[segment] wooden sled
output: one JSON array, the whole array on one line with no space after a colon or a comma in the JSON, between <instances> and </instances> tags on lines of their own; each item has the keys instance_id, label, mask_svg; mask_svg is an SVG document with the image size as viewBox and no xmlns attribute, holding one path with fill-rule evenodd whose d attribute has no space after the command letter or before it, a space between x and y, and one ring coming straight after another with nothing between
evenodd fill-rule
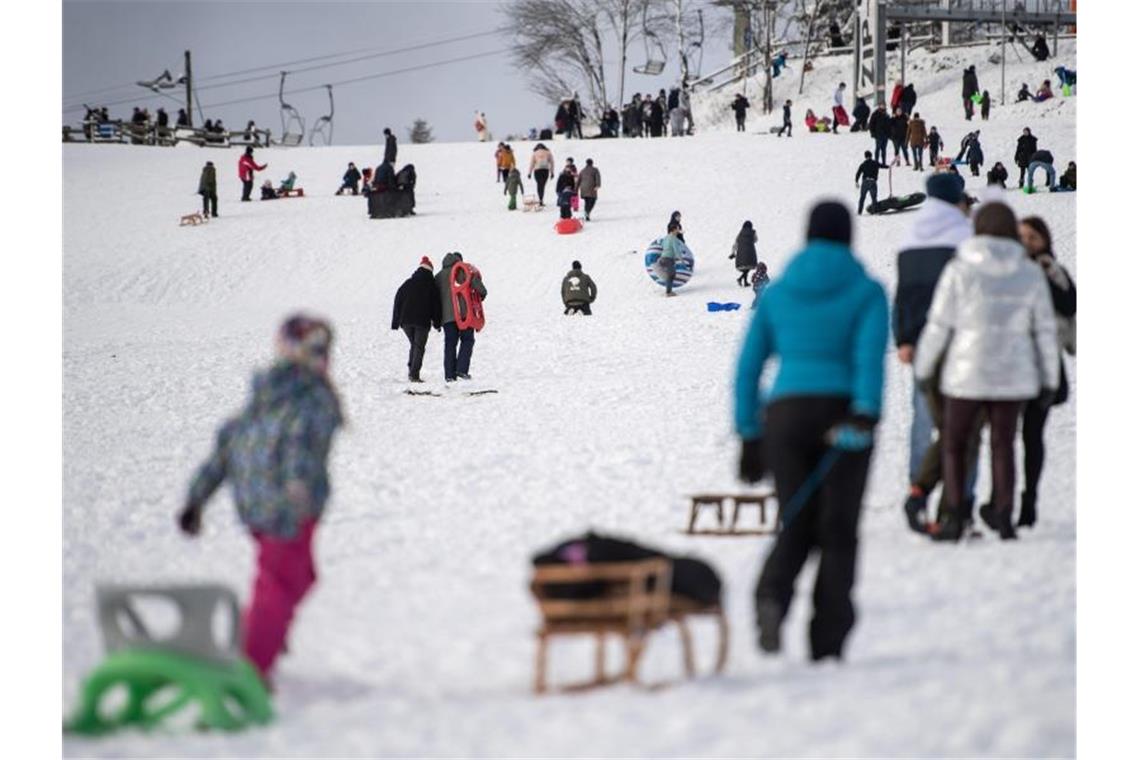
<instances>
[{"instance_id":1,"label":"wooden sled","mask_svg":"<svg viewBox=\"0 0 1140 760\"><path fill-rule=\"evenodd\" d=\"M532 195L525 195L522 202L522 210L525 212L537 211L542 208L539 204L537 197Z\"/></svg>"},{"instance_id":2,"label":"wooden sled","mask_svg":"<svg viewBox=\"0 0 1140 760\"><path fill-rule=\"evenodd\" d=\"M780 507L775 494L770 488L754 494L699 494L691 497L690 513L688 526L685 532L690 535L713 536L734 536L769 535L777 532L780 524ZM696 525L702 508L712 507L716 510L717 528L697 529ZM745 507L756 507L758 511L758 520L756 527L748 528L739 527L741 513ZM774 502L774 520L769 523L767 515L768 502ZM725 520L725 505L726 501L732 506L731 518L726 527Z\"/></svg>"},{"instance_id":3,"label":"wooden sled","mask_svg":"<svg viewBox=\"0 0 1140 760\"><path fill-rule=\"evenodd\" d=\"M294 188L292 189L283 189L277 192L277 198L304 197L304 192L303 188Z\"/></svg>"},{"instance_id":4,"label":"wooden sled","mask_svg":"<svg viewBox=\"0 0 1140 760\"><path fill-rule=\"evenodd\" d=\"M191 214L181 216L180 219L179 226L196 226L200 224L208 223L208 218L200 212L196 212Z\"/></svg>"},{"instance_id":5,"label":"wooden sled","mask_svg":"<svg viewBox=\"0 0 1140 760\"><path fill-rule=\"evenodd\" d=\"M673 621L679 628L686 677L694 677L696 670L687 618L696 615L715 617L718 625L718 643L715 673L722 672L727 659L728 643L727 621L720 604L704 605L670 593L672 562L665 557L639 561L572 565L549 565L536 568L531 586L542 616L542 623L536 632L537 642L535 692L541 694L548 690L546 669L548 642L553 636L590 635L595 636L594 678L588 681L558 687L558 691L579 691L622 682L640 685L637 670L650 633ZM548 585L602 581L607 591L600 597L585 599L551 598ZM624 642L625 658L619 674L607 674L605 658L605 636L614 633ZM648 688L657 688L668 684L656 684Z\"/></svg>"}]
</instances>

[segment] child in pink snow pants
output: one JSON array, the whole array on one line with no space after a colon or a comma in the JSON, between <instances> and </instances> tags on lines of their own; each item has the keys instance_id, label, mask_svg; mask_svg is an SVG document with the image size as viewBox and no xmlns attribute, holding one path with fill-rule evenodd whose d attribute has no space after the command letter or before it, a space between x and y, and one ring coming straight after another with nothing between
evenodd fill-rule
<instances>
[{"instance_id":1,"label":"child in pink snow pants","mask_svg":"<svg viewBox=\"0 0 1140 760\"><path fill-rule=\"evenodd\" d=\"M192 537L200 532L203 507L221 484L229 481L240 518L257 544L257 572L243 622L245 652L267 682L277 657L282 651L297 607L316 580L312 549L313 534L330 494L327 461L333 435L342 422L339 400L327 374L332 333L328 323L299 314L285 321L277 335L277 360L268 370L255 374L251 396L244 410L221 427L213 452L193 478L186 505L178 517L181 529Z\"/></svg>"}]
</instances>

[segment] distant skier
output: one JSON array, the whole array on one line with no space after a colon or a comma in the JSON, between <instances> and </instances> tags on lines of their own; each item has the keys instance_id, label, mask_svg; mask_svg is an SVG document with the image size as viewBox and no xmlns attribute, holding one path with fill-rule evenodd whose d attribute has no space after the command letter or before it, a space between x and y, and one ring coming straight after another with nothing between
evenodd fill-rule
<instances>
[{"instance_id":1,"label":"distant skier","mask_svg":"<svg viewBox=\"0 0 1140 760\"><path fill-rule=\"evenodd\" d=\"M436 285L433 275L433 264L427 256L423 256L415 272L400 286L395 295L391 325L392 330L402 329L409 341L408 380L415 383L423 382L420 375L430 328L441 329L442 310L440 289Z\"/></svg>"},{"instance_id":2,"label":"distant skier","mask_svg":"<svg viewBox=\"0 0 1140 760\"><path fill-rule=\"evenodd\" d=\"M342 179L342 184L335 194L340 195L349 190L354 196L359 194L358 186L362 176L360 172L353 162L349 162L348 167Z\"/></svg>"},{"instance_id":3,"label":"distant skier","mask_svg":"<svg viewBox=\"0 0 1140 760\"><path fill-rule=\"evenodd\" d=\"M908 124L906 137L912 155L914 160L914 171L923 171L923 158L924 146L927 141L928 137L924 120L921 118L919 113L915 112Z\"/></svg>"},{"instance_id":4,"label":"distant skier","mask_svg":"<svg viewBox=\"0 0 1140 760\"><path fill-rule=\"evenodd\" d=\"M243 186L241 201L246 202L251 201L251 194L253 187L254 175L255 171L264 171L268 166L268 164L261 165L257 164L253 157L253 146L247 146L238 163L238 174Z\"/></svg>"},{"instance_id":5,"label":"distant skier","mask_svg":"<svg viewBox=\"0 0 1140 760\"><path fill-rule=\"evenodd\" d=\"M790 99L785 101L782 111L783 113L783 123L778 133L777 131L777 137L782 136L786 130L788 138L792 136L792 119L791 112L792 102Z\"/></svg>"},{"instance_id":6,"label":"distant skier","mask_svg":"<svg viewBox=\"0 0 1140 760\"><path fill-rule=\"evenodd\" d=\"M554 156L541 141L533 150L528 172L528 179L533 177L536 183L537 193L540 206L544 206L544 193L546 184L554 167Z\"/></svg>"},{"instance_id":7,"label":"distant skier","mask_svg":"<svg viewBox=\"0 0 1140 760\"><path fill-rule=\"evenodd\" d=\"M590 220L590 215L596 203L601 183L599 170L595 167L592 158L588 158L585 166L579 174L576 181L576 189L584 204L585 220Z\"/></svg>"},{"instance_id":8,"label":"distant skier","mask_svg":"<svg viewBox=\"0 0 1140 760\"><path fill-rule=\"evenodd\" d=\"M470 380L469 368L475 342L475 329L471 327L462 330L458 328L451 288L451 274L453 266L464 259L458 251L444 255L441 271L436 275L436 284L439 289L441 301L441 319L444 335L444 373L446 382L453 382L457 379ZM471 284L471 289L482 299L486 299L487 291L480 277L475 277Z\"/></svg>"},{"instance_id":9,"label":"distant skier","mask_svg":"<svg viewBox=\"0 0 1140 760\"><path fill-rule=\"evenodd\" d=\"M887 164L874 160L870 151L864 151L864 161L859 165L855 178L855 183L860 191L858 206L858 214L862 215L866 198L869 194L871 198L870 210L874 213L877 206L877 178L880 168L890 168Z\"/></svg>"},{"instance_id":10,"label":"distant skier","mask_svg":"<svg viewBox=\"0 0 1140 760\"><path fill-rule=\"evenodd\" d=\"M276 658L284 648L295 610L316 580L312 548L313 536L330 494L328 459L333 437L343 420L339 400L328 374L333 331L325 321L297 315L287 319L278 332L276 344L277 360L270 368L254 376L251 396L245 409L220 427L213 451L192 480L184 509L177 518L182 531L191 537L200 534L204 507L221 484L229 480L238 514L257 546L257 573L250 602L242 618L242 643L244 652L268 684Z\"/></svg>"},{"instance_id":11,"label":"distant skier","mask_svg":"<svg viewBox=\"0 0 1140 760\"><path fill-rule=\"evenodd\" d=\"M974 109L974 104L973 97L979 90L978 80L976 72L975 66L971 65L963 72L962 94L966 120L972 120Z\"/></svg>"},{"instance_id":12,"label":"distant skier","mask_svg":"<svg viewBox=\"0 0 1140 760\"><path fill-rule=\"evenodd\" d=\"M738 93L730 106L734 112L737 132L745 132L745 127L746 111L750 108L750 104L743 94Z\"/></svg>"},{"instance_id":13,"label":"distant skier","mask_svg":"<svg viewBox=\"0 0 1140 760\"><path fill-rule=\"evenodd\" d=\"M383 161L390 163L394 165L396 161L397 153L397 141L395 136L387 126L383 131L385 138L385 145L383 157Z\"/></svg>"},{"instance_id":14,"label":"distant skier","mask_svg":"<svg viewBox=\"0 0 1140 760\"><path fill-rule=\"evenodd\" d=\"M1025 127L1017 142L1015 152L1014 160L1020 171L1018 184L1019 188L1024 187L1026 172L1030 162L1030 158L1037 150L1037 138L1032 133L1029 127Z\"/></svg>"},{"instance_id":15,"label":"distant skier","mask_svg":"<svg viewBox=\"0 0 1140 760\"><path fill-rule=\"evenodd\" d=\"M754 270L757 264L757 254L756 245L758 238L751 221L745 221L736 238L730 258L735 260L735 267L739 273L737 284L742 287L747 287L749 274Z\"/></svg>"},{"instance_id":16,"label":"distant skier","mask_svg":"<svg viewBox=\"0 0 1140 760\"><path fill-rule=\"evenodd\" d=\"M563 279L561 287L561 294L564 307L564 315L580 313L588 316L592 314L591 305L597 298L597 288L591 277L583 271L580 262L574 261L570 270Z\"/></svg>"},{"instance_id":17,"label":"distant skier","mask_svg":"<svg viewBox=\"0 0 1140 760\"><path fill-rule=\"evenodd\" d=\"M218 199L217 194L216 170L212 161L207 161L202 170L199 183L198 192L202 197L203 208L202 216L218 217L217 208Z\"/></svg>"},{"instance_id":18,"label":"distant skier","mask_svg":"<svg viewBox=\"0 0 1140 760\"><path fill-rule=\"evenodd\" d=\"M855 580L859 520L874 441L874 430L881 415L888 315L886 295L881 285L870 277L850 249L852 221L848 210L837 202L822 202L810 211L806 246L793 257L779 280L769 286L752 316L735 373L734 427L742 442L739 471L742 480L757 483L771 469L782 510L783 525L765 561L755 591L755 618L760 649L773 654L782 648L781 628L792 603L797 578L810 554L820 553L814 592L814 613L809 632L811 660L841 659L845 643L857 617L850 597ZM769 359L779 357L779 366L772 388L761 393L760 378Z\"/></svg>"}]
</instances>

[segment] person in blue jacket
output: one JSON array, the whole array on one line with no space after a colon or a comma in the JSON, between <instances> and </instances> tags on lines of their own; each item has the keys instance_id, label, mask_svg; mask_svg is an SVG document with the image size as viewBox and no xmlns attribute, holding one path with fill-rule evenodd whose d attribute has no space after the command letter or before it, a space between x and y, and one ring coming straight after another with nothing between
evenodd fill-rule
<instances>
[{"instance_id":1,"label":"person in blue jacket","mask_svg":"<svg viewBox=\"0 0 1140 760\"><path fill-rule=\"evenodd\" d=\"M873 431L881 412L885 355L888 337L888 306L883 286L868 276L850 248L852 217L843 204L829 200L816 205L810 213L806 246L792 258L781 276L768 286L754 313L741 351L735 379L735 429L742 439L739 476L747 482L758 482L771 469L781 509L782 528L765 562L755 591L756 615L761 650L780 651L780 627L792 601L796 578L813 549L820 552L810 636L811 659L841 658L844 642L856 619L851 594L855 574L858 522L873 443ZM772 387L763 394L758 385L765 363L778 355L780 364Z\"/></svg>"}]
</instances>

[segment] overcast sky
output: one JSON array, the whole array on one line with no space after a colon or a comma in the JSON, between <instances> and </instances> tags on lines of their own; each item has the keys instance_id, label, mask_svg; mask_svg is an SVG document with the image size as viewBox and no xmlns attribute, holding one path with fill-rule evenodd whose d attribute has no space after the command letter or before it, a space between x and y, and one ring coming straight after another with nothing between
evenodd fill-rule
<instances>
[{"instance_id":1,"label":"overcast sky","mask_svg":"<svg viewBox=\"0 0 1140 760\"><path fill-rule=\"evenodd\" d=\"M193 72L205 118L222 118L229 129L240 129L250 118L279 134L282 128L276 96L280 69L295 70L342 60L296 61L356 50L360 56L491 31L503 24L498 0L435 0L368 2L303 2L287 0L233 2L162 0L65 0L63 8L63 122L77 125L84 113L79 103L107 104L113 117L129 118L133 105L165 106L173 118L181 104L150 93L133 82L156 77L166 68L177 78L183 71L183 50L191 49ZM288 76L285 100L298 110L309 128L328 111L327 91L289 92L330 83L335 85L334 144L375 144L386 125L402 140L415 117L426 118L438 140L474 140L474 110L485 111L492 131L498 137L552 125L554 109L528 90L525 74L510 63L507 38L495 34ZM669 66L661 77L628 76L626 92L673 86L678 78L675 56L670 56ZM728 33L706 43L705 72L730 59ZM471 60L349 84L345 80L483 54ZM631 50L631 65L641 63L646 53L640 41ZM234 79L265 78L240 85L217 87ZM270 67L236 77L209 79L259 67ZM220 103L259 96L264 99L225 106ZM168 91L181 101L185 97L181 89Z\"/></svg>"}]
</instances>

